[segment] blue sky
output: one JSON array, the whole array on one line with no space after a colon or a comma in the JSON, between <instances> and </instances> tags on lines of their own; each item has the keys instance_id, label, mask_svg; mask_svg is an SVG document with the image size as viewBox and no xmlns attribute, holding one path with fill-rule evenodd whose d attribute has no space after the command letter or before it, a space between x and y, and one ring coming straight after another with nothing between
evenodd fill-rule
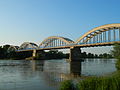
<instances>
[{"instance_id":1,"label":"blue sky","mask_svg":"<svg viewBox=\"0 0 120 90\"><path fill-rule=\"evenodd\" d=\"M37 44L39 44L46 38L50 36L62 36L67 37L73 40L76 40L82 35L93 28L101 25L113 23L120 23L120 1L118 0L0 0L0 46L5 44L20 45L24 42L33 42Z\"/></svg>"}]
</instances>

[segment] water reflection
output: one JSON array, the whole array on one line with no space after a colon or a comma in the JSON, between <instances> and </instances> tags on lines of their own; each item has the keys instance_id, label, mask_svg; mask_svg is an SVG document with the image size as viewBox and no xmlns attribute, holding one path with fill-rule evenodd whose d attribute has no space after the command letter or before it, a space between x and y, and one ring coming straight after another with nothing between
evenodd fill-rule
<instances>
[{"instance_id":1,"label":"water reflection","mask_svg":"<svg viewBox=\"0 0 120 90\"><path fill-rule=\"evenodd\" d=\"M41 60L38 64L38 61L34 60L29 61L31 62L31 66L33 73L35 70L36 72L38 68L39 71L43 71L44 63L45 62Z\"/></svg>"},{"instance_id":2,"label":"water reflection","mask_svg":"<svg viewBox=\"0 0 120 90\"><path fill-rule=\"evenodd\" d=\"M38 61L32 60L31 63L31 67L33 72L37 71L38 70L42 71L43 73L44 71L44 75L47 80L45 81L50 81L50 83L54 83L65 80L74 78L79 77L80 77L81 73L81 61L79 60L71 60L70 62L64 61L65 62L61 61L56 61L58 60L54 61L50 60L51 61Z\"/></svg>"},{"instance_id":3,"label":"water reflection","mask_svg":"<svg viewBox=\"0 0 120 90\"><path fill-rule=\"evenodd\" d=\"M81 61L74 61L74 60L70 62L70 74L77 76L80 76L81 74Z\"/></svg>"},{"instance_id":4,"label":"water reflection","mask_svg":"<svg viewBox=\"0 0 120 90\"><path fill-rule=\"evenodd\" d=\"M82 73L81 71L82 75L88 76L92 76L90 75L94 76L92 75L99 76L111 73L112 72L116 71L115 64L116 60L114 59L102 59L96 58L98 59L94 58L95 59L92 58L90 59L85 59L83 63L82 61Z\"/></svg>"},{"instance_id":5,"label":"water reflection","mask_svg":"<svg viewBox=\"0 0 120 90\"><path fill-rule=\"evenodd\" d=\"M64 73L61 74L61 79L64 80L68 80L76 78L81 76L81 61L79 60L71 60L69 63L69 73L66 74Z\"/></svg>"}]
</instances>

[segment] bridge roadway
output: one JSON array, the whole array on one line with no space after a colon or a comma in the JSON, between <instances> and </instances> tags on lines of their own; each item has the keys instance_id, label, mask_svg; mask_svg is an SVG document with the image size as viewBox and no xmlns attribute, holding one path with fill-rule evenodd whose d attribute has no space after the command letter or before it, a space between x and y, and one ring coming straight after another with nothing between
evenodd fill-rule
<instances>
[{"instance_id":1,"label":"bridge roadway","mask_svg":"<svg viewBox=\"0 0 120 90\"><path fill-rule=\"evenodd\" d=\"M116 43L120 43L120 41L116 41L114 42L109 42L99 43L91 44L87 44L75 45L61 46L57 47L53 47L43 48L34 49L22 50L15 51L18 52L30 51L37 50L37 51L46 50L59 49L65 49L69 48L67 49L75 47L81 48L90 47L103 46L110 46L115 44Z\"/></svg>"}]
</instances>

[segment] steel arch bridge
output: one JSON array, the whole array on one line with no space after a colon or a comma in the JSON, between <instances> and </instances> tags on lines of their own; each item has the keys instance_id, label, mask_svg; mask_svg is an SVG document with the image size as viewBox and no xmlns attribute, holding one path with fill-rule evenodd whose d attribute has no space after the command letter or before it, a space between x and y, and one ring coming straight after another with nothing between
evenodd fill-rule
<instances>
[{"instance_id":1,"label":"steel arch bridge","mask_svg":"<svg viewBox=\"0 0 120 90\"><path fill-rule=\"evenodd\" d=\"M39 45L39 48L45 48L58 47L65 46L75 43L74 41L68 38L56 36L52 36L47 38Z\"/></svg>"},{"instance_id":2,"label":"steel arch bridge","mask_svg":"<svg viewBox=\"0 0 120 90\"><path fill-rule=\"evenodd\" d=\"M24 42L18 49L18 51L27 50L29 50L38 49L38 45L34 43L28 42Z\"/></svg>"},{"instance_id":3,"label":"steel arch bridge","mask_svg":"<svg viewBox=\"0 0 120 90\"><path fill-rule=\"evenodd\" d=\"M28 42L23 43L18 50L18 51L27 50L36 50L34 49L38 50L53 49L61 48L61 50L64 46L64 48L77 47L84 47L99 46L111 45L115 43L115 42L120 43L120 23L115 23L113 24L108 24L97 27L89 31L82 36L76 41L74 41L68 38L57 36L52 36L47 38L41 42L39 46L34 43Z\"/></svg>"},{"instance_id":4,"label":"steel arch bridge","mask_svg":"<svg viewBox=\"0 0 120 90\"><path fill-rule=\"evenodd\" d=\"M16 51L19 49L19 46L15 46L11 45L7 50L8 53Z\"/></svg>"},{"instance_id":5,"label":"steel arch bridge","mask_svg":"<svg viewBox=\"0 0 120 90\"><path fill-rule=\"evenodd\" d=\"M94 44L92 45L99 43L104 44L111 43L111 44L115 42L119 42L120 40L120 24L105 24L107 25L100 26L93 29L89 31L79 38L76 42L77 45L86 44Z\"/></svg>"}]
</instances>

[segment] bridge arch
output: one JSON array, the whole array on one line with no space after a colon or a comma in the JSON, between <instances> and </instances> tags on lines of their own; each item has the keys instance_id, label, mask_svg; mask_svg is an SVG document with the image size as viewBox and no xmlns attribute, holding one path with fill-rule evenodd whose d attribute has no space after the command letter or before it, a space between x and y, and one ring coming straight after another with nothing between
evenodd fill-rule
<instances>
[{"instance_id":1,"label":"bridge arch","mask_svg":"<svg viewBox=\"0 0 120 90\"><path fill-rule=\"evenodd\" d=\"M57 36L52 36L45 39L45 40L40 43L39 48L43 48L52 47L56 47L68 45L74 43L74 41L68 38Z\"/></svg>"},{"instance_id":2,"label":"bridge arch","mask_svg":"<svg viewBox=\"0 0 120 90\"><path fill-rule=\"evenodd\" d=\"M79 38L76 42L76 44L86 44L89 43L87 44L91 43L89 44L94 43L98 43L111 42L118 41L118 38L120 42L120 23L115 23L113 24L108 24L97 27L89 31Z\"/></svg>"},{"instance_id":3,"label":"bridge arch","mask_svg":"<svg viewBox=\"0 0 120 90\"><path fill-rule=\"evenodd\" d=\"M18 50L24 50L37 49L38 47L38 45L34 43L30 42L25 42L22 44L21 45Z\"/></svg>"},{"instance_id":4,"label":"bridge arch","mask_svg":"<svg viewBox=\"0 0 120 90\"><path fill-rule=\"evenodd\" d=\"M15 46L11 45L8 49L7 52L10 53L8 52L13 52L18 50L19 46Z\"/></svg>"}]
</instances>

